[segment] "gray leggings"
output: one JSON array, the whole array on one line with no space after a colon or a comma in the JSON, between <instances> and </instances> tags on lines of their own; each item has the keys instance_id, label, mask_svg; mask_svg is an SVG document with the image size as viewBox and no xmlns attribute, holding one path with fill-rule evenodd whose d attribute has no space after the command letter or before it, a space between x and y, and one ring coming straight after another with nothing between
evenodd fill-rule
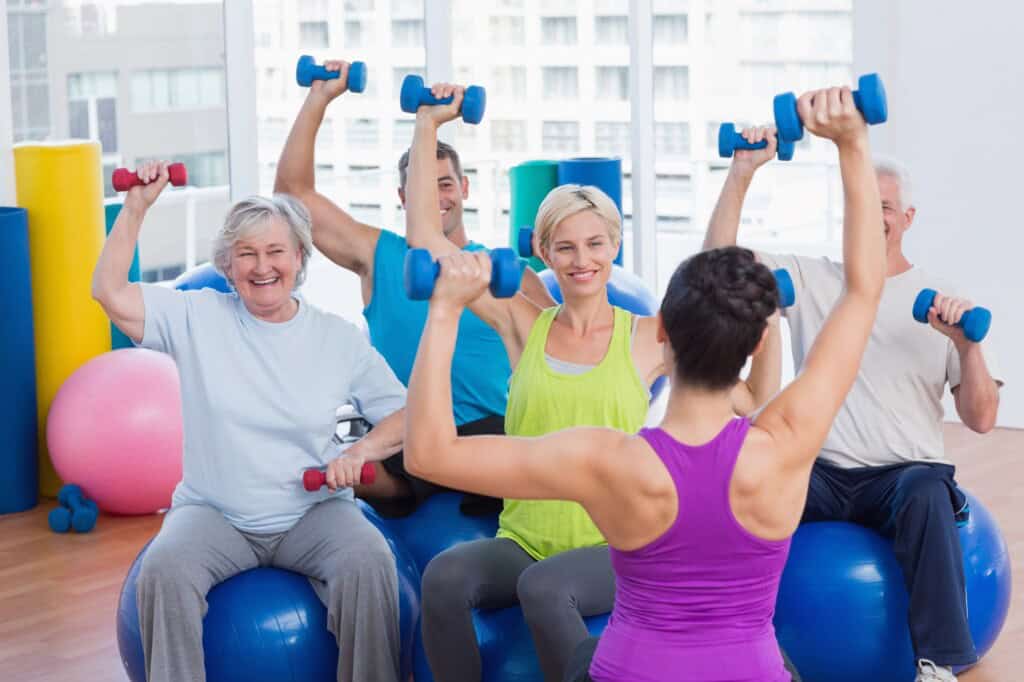
<instances>
[{"instance_id":1,"label":"gray leggings","mask_svg":"<svg viewBox=\"0 0 1024 682\"><path fill-rule=\"evenodd\" d=\"M472 609L504 608L520 604L532 636L546 682L560 682L569 659L578 645L589 636L583 618L609 612L614 604L615 580L607 546L571 550L537 562L514 542L504 538L492 538L459 544L438 555L429 563L423 575L422 624L424 646L435 682L478 682L482 677L480 652L472 622Z\"/></svg>"},{"instance_id":2,"label":"gray leggings","mask_svg":"<svg viewBox=\"0 0 1024 682\"><path fill-rule=\"evenodd\" d=\"M137 583L137 600L148 682L201 682L205 679L201 629L207 609L206 593L215 585L236 574L260 566L274 566L307 575L328 610L328 629L334 634L340 651L337 672L338 682L397 682L399 677L399 637L397 581L394 559L383 535L368 522L353 501L337 499L316 504L288 532L269 534L244 533L235 528L215 508L191 504L171 510L144 557Z\"/></svg>"}]
</instances>

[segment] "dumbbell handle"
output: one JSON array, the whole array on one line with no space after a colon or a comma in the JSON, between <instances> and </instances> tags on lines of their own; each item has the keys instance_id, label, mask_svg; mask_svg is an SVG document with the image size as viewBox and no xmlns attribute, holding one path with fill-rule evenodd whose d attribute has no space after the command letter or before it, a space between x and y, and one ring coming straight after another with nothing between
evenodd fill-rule
<instances>
[{"instance_id":1,"label":"dumbbell handle","mask_svg":"<svg viewBox=\"0 0 1024 682\"><path fill-rule=\"evenodd\" d=\"M720 124L718 141L719 155L723 158L730 158L735 150L758 150L766 148L769 142L765 139L752 144L744 138L742 134L736 131L734 124L726 122ZM792 160L795 150L795 143L786 141L777 136L777 158L782 161Z\"/></svg>"},{"instance_id":2,"label":"dumbbell handle","mask_svg":"<svg viewBox=\"0 0 1024 682\"><path fill-rule=\"evenodd\" d=\"M991 325L992 316L991 311L983 307L977 306L964 312L956 326L962 328L966 338L973 342L981 342L987 334ZM913 317L919 322L928 323L928 312L932 305L937 294L934 289L923 289L916 298L913 309Z\"/></svg>"},{"instance_id":3,"label":"dumbbell handle","mask_svg":"<svg viewBox=\"0 0 1024 682\"><path fill-rule=\"evenodd\" d=\"M316 491L327 484L327 479L325 471L318 469L308 469L303 472L303 484L305 489L311 492ZM360 484L365 485L371 485L375 482L376 476L376 470L372 462L367 462L363 464L360 474Z\"/></svg>"},{"instance_id":4,"label":"dumbbell handle","mask_svg":"<svg viewBox=\"0 0 1024 682\"><path fill-rule=\"evenodd\" d=\"M112 177L112 184L114 189L119 192L128 190L135 186L144 184L138 176L137 172L129 170L125 168L119 168L114 170ZM179 162L170 164L168 170L171 184L175 186L184 186L187 182L187 172L184 164Z\"/></svg>"}]
</instances>

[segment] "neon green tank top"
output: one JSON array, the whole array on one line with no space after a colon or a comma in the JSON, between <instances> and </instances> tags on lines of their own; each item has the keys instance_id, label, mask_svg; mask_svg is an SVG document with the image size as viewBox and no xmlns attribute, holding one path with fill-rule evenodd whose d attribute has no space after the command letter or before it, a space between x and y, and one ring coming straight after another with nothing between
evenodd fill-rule
<instances>
[{"instance_id":1,"label":"neon green tank top","mask_svg":"<svg viewBox=\"0 0 1024 682\"><path fill-rule=\"evenodd\" d=\"M506 434L516 436L538 436L568 428L582 426L602 426L635 434L642 426L648 409L649 393L639 377L631 356L632 315L627 311L615 306L612 337L606 355L598 365L580 375L563 374L551 369L545 357L545 347L550 328L560 308L555 307L543 310L533 326L518 364L511 377L505 420ZM519 500L505 499L497 536L512 539L537 561L570 549L606 544L605 540L582 506L574 502L542 500Z\"/></svg>"}]
</instances>

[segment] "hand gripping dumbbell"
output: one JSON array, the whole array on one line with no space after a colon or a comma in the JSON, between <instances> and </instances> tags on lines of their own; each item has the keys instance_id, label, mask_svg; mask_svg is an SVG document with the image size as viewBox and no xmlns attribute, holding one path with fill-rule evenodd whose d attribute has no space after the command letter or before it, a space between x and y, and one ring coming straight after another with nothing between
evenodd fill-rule
<instances>
[{"instance_id":1,"label":"hand gripping dumbbell","mask_svg":"<svg viewBox=\"0 0 1024 682\"><path fill-rule=\"evenodd\" d=\"M135 186L143 184L136 172L123 168L118 168L113 171L112 178L112 185L115 190L119 192L128 190ZM174 186L184 186L187 182L187 172L184 163L173 163L168 165L168 172L170 179L170 183Z\"/></svg>"},{"instance_id":2,"label":"hand gripping dumbbell","mask_svg":"<svg viewBox=\"0 0 1024 682\"><path fill-rule=\"evenodd\" d=\"M80 533L90 532L95 526L98 515L98 508L94 502L85 498L80 487L73 484L63 485L58 494L58 501L61 506L51 511L48 517L49 526L54 532L65 533L72 529Z\"/></svg>"},{"instance_id":3,"label":"hand gripping dumbbell","mask_svg":"<svg viewBox=\"0 0 1024 682\"><path fill-rule=\"evenodd\" d=\"M404 266L404 280L407 296L413 300L428 300L432 295L435 282L440 273L440 265L426 249L410 249L406 255ZM490 251L492 266L490 285L490 291L496 298L508 298L514 296L519 289L523 271L523 267L511 248L497 248Z\"/></svg>"},{"instance_id":4,"label":"hand gripping dumbbell","mask_svg":"<svg viewBox=\"0 0 1024 682\"><path fill-rule=\"evenodd\" d=\"M858 90L853 91L854 103L863 116L866 122L871 125L883 123L887 120L887 99L884 86L877 73L861 75L858 81ZM797 110L797 98L793 92L778 94L774 99L773 106L776 125L780 139L789 142L794 142L802 139L804 129Z\"/></svg>"},{"instance_id":5,"label":"hand gripping dumbbell","mask_svg":"<svg viewBox=\"0 0 1024 682\"><path fill-rule=\"evenodd\" d=\"M296 79L298 84L303 87L310 87L315 80L330 80L340 78L341 71L334 71L328 70L323 66L317 64L311 55L302 55L298 60L296 70ZM356 61L349 64L347 79L347 90L356 93L362 93L365 89L367 82L367 68L365 62Z\"/></svg>"},{"instance_id":6,"label":"hand gripping dumbbell","mask_svg":"<svg viewBox=\"0 0 1024 682\"><path fill-rule=\"evenodd\" d=\"M978 306L964 312L960 320L955 326L962 328L966 338L973 342L979 342L983 340L989 331L992 319L992 314L988 309ZM916 298L913 308L913 318L922 323L928 323L928 312L932 305L937 292L935 290L926 288L921 291Z\"/></svg>"},{"instance_id":7,"label":"hand gripping dumbbell","mask_svg":"<svg viewBox=\"0 0 1024 682\"><path fill-rule=\"evenodd\" d=\"M414 74L408 74L403 81L400 97L401 110L407 113L416 113L419 107L424 105L428 106L450 104L454 97L436 98L431 94L431 90L425 86L423 78ZM486 92L483 87L471 84L465 91L461 107L461 114L464 121L469 124L477 124L482 121L486 107Z\"/></svg>"},{"instance_id":8,"label":"hand gripping dumbbell","mask_svg":"<svg viewBox=\"0 0 1024 682\"><path fill-rule=\"evenodd\" d=\"M320 469L308 469L303 472L303 485L306 490L312 492L316 491L327 484L327 479L325 471ZM360 484L365 485L371 485L375 482L376 476L376 470L372 462L367 462L362 465L360 476Z\"/></svg>"},{"instance_id":9,"label":"hand gripping dumbbell","mask_svg":"<svg viewBox=\"0 0 1024 682\"><path fill-rule=\"evenodd\" d=\"M767 148L767 139L756 143L749 143L736 129L734 124L726 122L720 125L718 139L718 152L721 158L731 158L735 150L757 150ZM784 140L779 136L777 150L777 158L781 161L788 161L792 159L795 151L795 142Z\"/></svg>"}]
</instances>

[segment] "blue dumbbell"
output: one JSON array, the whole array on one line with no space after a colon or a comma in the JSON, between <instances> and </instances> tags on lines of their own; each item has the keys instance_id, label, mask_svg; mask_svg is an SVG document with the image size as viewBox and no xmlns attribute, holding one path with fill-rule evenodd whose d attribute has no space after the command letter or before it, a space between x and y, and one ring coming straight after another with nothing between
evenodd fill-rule
<instances>
[{"instance_id":1,"label":"blue dumbbell","mask_svg":"<svg viewBox=\"0 0 1024 682\"><path fill-rule=\"evenodd\" d=\"M64 533L73 528L76 532L83 533L91 531L95 525L98 515L98 509L95 503L85 498L80 487L73 484L69 484L62 487L58 494L58 501L61 506L51 511L48 517L50 528L55 532Z\"/></svg>"},{"instance_id":2,"label":"blue dumbbell","mask_svg":"<svg viewBox=\"0 0 1024 682\"><path fill-rule=\"evenodd\" d=\"M524 258L528 258L534 256L532 242L533 232L533 228L529 227L523 227L519 230L517 242L517 251L520 256Z\"/></svg>"},{"instance_id":3,"label":"blue dumbbell","mask_svg":"<svg viewBox=\"0 0 1024 682\"><path fill-rule=\"evenodd\" d=\"M430 89L426 87L423 78L414 74L410 74L405 77L402 85L400 97L401 110L407 113L416 113L419 107L425 105L429 106L452 103L453 97L436 98L432 95ZM486 92L484 88L475 84L466 88L461 107L461 114L464 121L469 124L477 124L482 121L486 107Z\"/></svg>"},{"instance_id":4,"label":"blue dumbbell","mask_svg":"<svg viewBox=\"0 0 1024 682\"><path fill-rule=\"evenodd\" d=\"M886 94L883 83L876 73L862 75L858 81L858 90L853 91L855 104L867 123L872 125L886 122L888 114ZM797 99L793 92L776 95L773 105L775 120L780 139L791 143L802 139L804 130L797 109Z\"/></svg>"},{"instance_id":5,"label":"blue dumbbell","mask_svg":"<svg viewBox=\"0 0 1024 682\"><path fill-rule=\"evenodd\" d=\"M731 158L735 150L755 150L767 148L767 141L763 140L753 144L749 142L738 132L733 123L722 123L719 128L718 143L718 152L721 158ZM792 159L795 151L795 142L782 140L780 136L778 140L777 157L780 161L788 161Z\"/></svg>"},{"instance_id":6,"label":"blue dumbbell","mask_svg":"<svg viewBox=\"0 0 1024 682\"><path fill-rule=\"evenodd\" d=\"M407 252L404 267L404 279L407 296L413 300L428 300L433 292L435 282L440 273L440 266L427 249L411 249ZM490 291L496 298L509 298L517 293L523 273L523 267L511 248L498 248L490 251L492 266Z\"/></svg>"},{"instance_id":7,"label":"blue dumbbell","mask_svg":"<svg viewBox=\"0 0 1024 682\"><path fill-rule=\"evenodd\" d=\"M329 71L323 66L317 64L311 55L302 55L297 62L296 73L296 80L300 86L309 87L314 80L328 80L340 78L341 71ZM347 89L352 92L359 93L364 92L367 81L367 68L365 63L360 61L350 63L347 80Z\"/></svg>"},{"instance_id":8,"label":"blue dumbbell","mask_svg":"<svg viewBox=\"0 0 1024 682\"><path fill-rule=\"evenodd\" d=\"M790 275L787 270L783 268L773 270L779 294L780 307L786 308L792 306L795 302L795 289Z\"/></svg>"},{"instance_id":9,"label":"blue dumbbell","mask_svg":"<svg viewBox=\"0 0 1024 682\"><path fill-rule=\"evenodd\" d=\"M983 307L975 307L965 312L956 326L962 328L966 338L973 342L979 342L983 340L989 331L992 319L991 311ZM913 308L913 318L919 322L928 323L928 312L931 307L937 292L932 289L923 289L916 298Z\"/></svg>"}]
</instances>

